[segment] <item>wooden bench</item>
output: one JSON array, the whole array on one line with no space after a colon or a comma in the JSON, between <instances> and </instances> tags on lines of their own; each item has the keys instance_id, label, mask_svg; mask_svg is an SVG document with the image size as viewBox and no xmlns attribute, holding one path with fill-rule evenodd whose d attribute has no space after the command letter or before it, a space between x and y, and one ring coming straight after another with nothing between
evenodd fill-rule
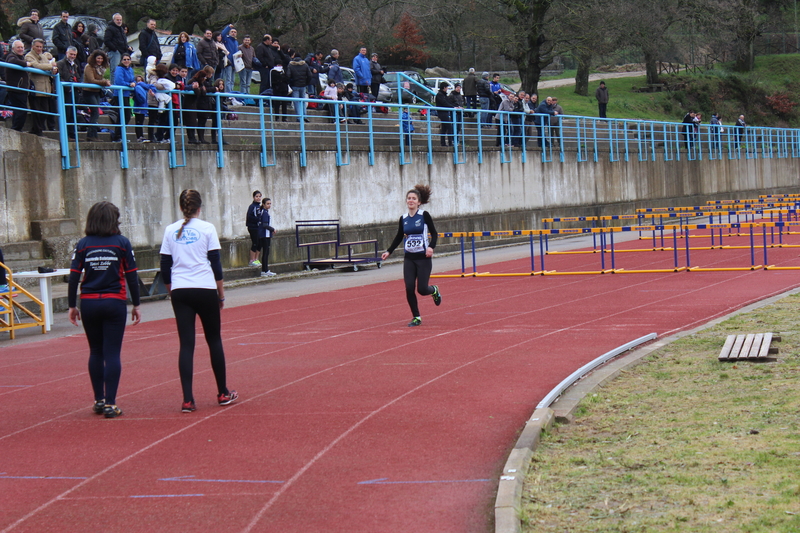
<instances>
[{"instance_id":1,"label":"wooden bench","mask_svg":"<svg viewBox=\"0 0 800 533\"><path fill-rule=\"evenodd\" d=\"M766 358L771 354L778 354L778 348L769 347L772 341L779 342L782 338L771 333L764 333L752 334L732 335L728 336L719 356L719 361L757 360Z\"/></svg>"}]
</instances>

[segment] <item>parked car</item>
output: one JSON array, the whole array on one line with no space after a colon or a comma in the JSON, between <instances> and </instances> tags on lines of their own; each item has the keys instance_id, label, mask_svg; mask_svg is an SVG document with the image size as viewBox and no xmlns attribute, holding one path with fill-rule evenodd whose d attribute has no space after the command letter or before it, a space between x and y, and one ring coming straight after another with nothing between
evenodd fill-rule
<instances>
[{"instance_id":1,"label":"parked car","mask_svg":"<svg viewBox=\"0 0 800 533\"><path fill-rule=\"evenodd\" d=\"M55 49L52 40L52 35L53 29L61 20L60 16L50 16L41 18L39 22L42 28L45 41L45 49L51 51L55 57ZM98 17L86 15L71 15L68 20L68 24L72 27L76 21L81 21L87 29L91 23L97 27L97 34L102 38L108 25L108 21ZM18 38L16 34L8 40L12 42Z\"/></svg>"},{"instance_id":2,"label":"parked car","mask_svg":"<svg viewBox=\"0 0 800 533\"><path fill-rule=\"evenodd\" d=\"M381 84L377 100L381 102L387 102L391 101L392 93L391 89L385 84ZM345 67L340 67L344 84L351 83L355 84L355 73L351 68ZM323 89L327 84L327 74L321 72L320 77L320 82ZM260 83L260 73L256 70L254 70L252 80L255 83Z\"/></svg>"},{"instance_id":3,"label":"parked car","mask_svg":"<svg viewBox=\"0 0 800 533\"><path fill-rule=\"evenodd\" d=\"M169 65L171 62L174 49L178 42L179 35L165 35L159 34L158 39L162 54L161 63ZM141 65L141 53L138 40L140 31L128 37L128 43L134 50L131 57L133 63ZM192 35L190 40L196 47L202 38Z\"/></svg>"},{"instance_id":4,"label":"parked car","mask_svg":"<svg viewBox=\"0 0 800 533\"><path fill-rule=\"evenodd\" d=\"M456 83L461 83L462 80L453 78L432 77L434 78L426 78L426 85L430 87L434 90L438 92L440 83L444 82L448 83L447 95L451 93Z\"/></svg>"},{"instance_id":5,"label":"parked car","mask_svg":"<svg viewBox=\"0 0 800 533\"><path fill-rule=\"evenodd\" d=\"M406 79L402 79L402 85L403 89L402 94L403 103L414 103L418 98L430 103L435 96L435 92L427 86L425 78L415 71L405 71L401 73L415 81L417 83L412 83ZM397 101L399 72L389 72L384 75L385 83L392 93L392 97L391 101Z\"/></svg>"}]
</instances>

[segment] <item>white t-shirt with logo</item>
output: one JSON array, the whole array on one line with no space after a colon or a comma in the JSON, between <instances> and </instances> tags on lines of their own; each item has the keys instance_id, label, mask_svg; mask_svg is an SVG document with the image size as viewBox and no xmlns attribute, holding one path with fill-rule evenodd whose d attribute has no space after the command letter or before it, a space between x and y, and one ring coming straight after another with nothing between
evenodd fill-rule
<instances>
[{"instance_id":1,"label":"white t-shirt with logo","mask_svg":"<svg viewBox=\"0 0 800 533\"><path fill-rule=\"evenodd\" d=\"M171 255L173 262L171 273L171 289L192 288L217 289L216 283L208 256L208 251L221 249L216 229L213 224L193 217L184 227L180 238L175 238L184 221L180 220L168 226L165 231L160 254Z\"/></svg>"}]
</instances>

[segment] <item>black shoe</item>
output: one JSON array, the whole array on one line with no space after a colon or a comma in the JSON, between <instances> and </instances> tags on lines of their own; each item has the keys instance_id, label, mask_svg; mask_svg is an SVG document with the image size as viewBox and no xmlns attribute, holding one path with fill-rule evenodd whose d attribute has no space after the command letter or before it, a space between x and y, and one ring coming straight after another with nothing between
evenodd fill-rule
<instances>
[{"instance_id":1,"label":"black shoe","mask_svg":"<svg viewBox=\"0 0 800 533\"><path fill-rule=\"evenodd\" d=\"M192 139L187 142L190 144L196 145L201 144L201 142L197 140Z\"/></svg>"},{"instance_id":2,"label":"black shoe","mask_svg":"<svg viewBox=\"0 0 800 533\"><path fill-rule=\"evenodd\" d=\"M434 285L434 292L432 295L433 300L436 306L438 306L441 304L442 298L441 294L439 290L438 286Z\"/></svg>"},{"instance_id":3,"label":"black shoe","mask_svg":"<svg viewBox=\"0 0 800 533\"><path fill-rule=\"evenodd\" d=\"M105 405L103 413L106 418L114 418L122 415L124 412L115 405Z\"/></svg>"},{"instance_id":4,"label":"black shoe","mask_svg":"<svg viewBox=\"0 0 800 533\"><path fill-rule=\"evenodd\" d=\"M92 407L92 411L96 414L104 414L105 402L104 400L99 400L101 401L96 401Z\"/></svg>"},{"instance_id":5,"label":"black shoe","mask_svg":"<svg viewBox=\"0 0 800 533\"><path fill-rule=\"evenodd\" d=\"M421 318L419 317L414 317L410 323L409 322L408 327L413 327L420 326L421 324Z\"/></svg>"}]
</instances>

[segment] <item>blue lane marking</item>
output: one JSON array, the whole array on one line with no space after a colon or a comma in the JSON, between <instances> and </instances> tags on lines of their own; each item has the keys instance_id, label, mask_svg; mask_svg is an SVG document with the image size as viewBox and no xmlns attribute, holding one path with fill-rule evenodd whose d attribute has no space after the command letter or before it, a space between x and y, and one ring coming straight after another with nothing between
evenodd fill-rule
<instances>
[{"instance_id":1,"label":"blue lane marking","mask_svg":"<svg viewBox=\"0 0 800 533\"><path fill-rule=\"evenodd\" d=\"M3 472L0 475L0 479L34 479L57 480L84 480L88 477L77 477L55 476L20 476L4 475L7 473Z\"/></svg>"},{"instance_id":2,"label":"blue lane marking","mask_svg":"<svg viewBox=\"0 0 800 533\"><path fill-rule=\"evenodd\" d=\"M168 495L131 495L130 498L166 498L187 497L202 497L206 495L202 494L176 494L172 495L166 494Z\"/></svg>"},{"instance_id":3,"label":"blue lane marking","mask_svg":"<svg viewBox=\"0 0 800 533\"><path fill-rule=\"evenodd\" d=\"M162 478L158 481L173 481L196 482L225 483L249 483L264 484L268 483L281 484L285 481L273 480L236 480L214 479L200 479L196 478L192 475L187 476L181 476L169 478Z\"/></svg>"},{"instance_id":4,"label":"blue lane marking","mask_svg":"<svg viewBox=\"0 0 800 533\"><path fill-rule=\"evenodd\" d=\"M358 482L359 485L366 484L426 484L449 483L459 483L482 482L488 482L492 480L488 479L481 479L459 480L429 480L407 481L385 481L390 478L379 478L372 480Z\"/></svg>"}]
</instances>

